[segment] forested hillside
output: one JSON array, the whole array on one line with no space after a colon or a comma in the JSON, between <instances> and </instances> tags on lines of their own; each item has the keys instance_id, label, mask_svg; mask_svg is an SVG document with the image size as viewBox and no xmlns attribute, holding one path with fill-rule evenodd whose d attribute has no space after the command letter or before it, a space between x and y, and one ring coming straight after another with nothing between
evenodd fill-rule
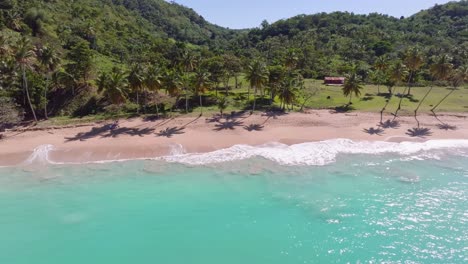
<instances>
[{"instance_id":1,"label":"forested hillside","mask_svg":"<svg viewBox=\"0 0 468 264\"><path fill-rule=\"evenodd\" d=\"M270 24L265 21L258 29L232 30L211 24L190 8L160 0L0 0L0 97L2 104L0 123L5 124L20 119L46 119L50 116L80 116L111 112L138 113L161 113L174 110L188 112L195 106L202 108L204 103L222 108L233 103L255 109L257 100L261 103L282 108L297 103L309 96L304 87L304 78L322 78L326 76L346 75L354 88L353 93L359 96L359 86L368 83L387 86L391 97L393 86L406 84L409 96L412 87L432 84L458 86L465 81L468 57L468 1L464 0L436 6L407 18L396 18L379 14L361 15L339 12L328 14L302 15ZM232 99L229 90L240 87L244 77L247 91ZM225 98L221 101L218 90L224 91Z\"/></svg>"}]
</instances>

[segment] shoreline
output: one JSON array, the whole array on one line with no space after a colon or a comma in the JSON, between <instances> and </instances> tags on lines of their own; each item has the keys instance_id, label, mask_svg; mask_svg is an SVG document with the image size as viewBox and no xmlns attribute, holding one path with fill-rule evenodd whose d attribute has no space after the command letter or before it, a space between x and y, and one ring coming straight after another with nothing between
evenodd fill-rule
<instances>
[{"instance_id":1,"label":"shoreline","mask_svg":"<svg viewBox=\"0 0 468 264\"><path fill-rule=\"evenodd\" d=\"M16 132L8 131L4 140L0 141L0 166L15 166L23 164L39 146L52 145L55 149L44 154L42 149L36 151L39 160L48 154L50 160L60 163L84 163L124 160L151 159L183 153L205 153L240 145L256 146L276 142L288 145L337 139L349 139L354 141L387 142L424 142L430 140L446 139L468 140L468 113L452 113L440 114L443 124L432 115L422 115L418 117L422 126L417 130L414 117L406 116L398 117L397 122L385 129L377 126L380 121L380 115L375 113L358 112L346 113L334 113L327 110L315 110L307 113L296 113L282 114L268 113L248 115L248 113L235 115L230 118L222 118L209 116L176 118L145 121L140 118L119 120L119 128L110 129L108 125L97 123L91 126L79 126L70 128ZM388 120L394 117L386 114L383 120Z\"/></svg>"}]
</instances>

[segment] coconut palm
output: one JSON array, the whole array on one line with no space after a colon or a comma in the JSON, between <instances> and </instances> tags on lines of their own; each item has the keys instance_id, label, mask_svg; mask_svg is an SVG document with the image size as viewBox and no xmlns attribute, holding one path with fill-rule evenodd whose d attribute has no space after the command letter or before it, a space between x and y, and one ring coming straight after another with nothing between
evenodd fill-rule
<instances>
[{"instance_id":1,"label":"coconut palm","mask_svg":"<svg viewBox=\"0 0 468 264\"><path fill-rule=\"evenodd\" d=\"M195 66L197 60L193 53L189 50L185 48L182 53L182 56L181 67L184 73L184 75L182 79L183 81L183 88L185 92L185 109L187 114L188 112L188 97L189 87L188 89L190 79L189 76L190 72L192 72Z\"/></svg>"},{"instance_id":2,"label":"coconut palm","mask_svg":"<svg viewBox=\"0 0 468 264\"><path fill-rule=\"evenodd\" d=\"M136 63L132 65L127 78L128 83L130 90L134 91L136 94L136 102L138 106L137 111L138 114L139 112L139 105L140 107L139 99L139 95L142 91L144 87L144 73L141 64L137 63Z\"/></svg>"},{"instance_id":3,"label":"coconut palm","mask_svg":"<svg viewBox=\"0 0 468 264\"><path fill-rule=\"evenodd\" d=\"M408 70L406 66L401 62L399 61L392 65L390 69L389 77L390 81L396 85L400 84L406 77L408 74ZM394 119L397 117L398 113L401 109L401 107L403 96L406 90L406 87L405 89L401 95L398 106L394 114ZM388 99L390 102L392 95L393 97L393 94L390 90L390 99ZM388 106L388 101L387 104Z\"/></svg>"},{"instance_id":4,"label":"coconut palm","mask_svg":"<svg viewBox=\"0 0 468 264\"><path fill-rule=\"evenodd\" d=\"M124 72L120 69L114 68L110 74L105 73L101 73L98 78L97 81L98 88L98 92L103 92L105 97L113 104L118 105L125 103L127 99L127 95L126 90L128 86L128 78Z\"/></svg>"},{"instance_id":5,"label":"coconut palm","mask_svg":"<svg viewBox=\"0 0 468 264\"><path fill-rule=\"evenodd\" d=\"M146 71L145 73L144 80L144 88L156 93L157 97L158 95L158 90L162 88L162 76L160 68L156 66L149 66ZM159 109L158 102L156 102L156 108L157 114L159 117ZM145 108L146 106L146 99L145 101ZM145 93L146 95L146 90Z\"/></svg>"},{"instance_id":6,"label":"coconut palm","mask_svg":"<svg viewBox=\"0 0 468 264\"><path fill-rule=\"evenodd\" d=\"M47 104L48 104L47 95L48 94L51 75L54 71L56 71L59 66L60 62L60 58L53 48L47 47L48 46L43 46L37 50L37 58L45 73L46 77L46 83L44 91L44 100L45 98L44 107L44 115L45 119L48 119L48 115Z\"/></svg>"},{"instance_id":7,"label":"coconut palm","mask_svg":"<svg viewBox=\"0 0 468 264\"><path fill-rule=\"evenodd\" d=\"M179 72L175 70L166 70L163 74L161 79L162 85L166 90L166 91L170 96L175 97L176 97L176 102L175 100L176 105L178 103L183 85L183 81L180 72Z\"/></svg>"},{"instance_id":8,"label":"coconut palm","mask_svg":"<svg viewBox=\"0 0 468 264\"><path fill-rule=\"evenodd\" d=\"M434 113L437 108L454 92L456 91L458 87L462 86L464 83L468 82L468 66L462 66L455 70L454 70L450 77L450 81L453 87L454 88L450 90L430 111Z\"/></svg>"},{"instance_id":9,"label":"coconut palm","mask_svg":"<svg viewBox=\"0 0 468 264\"><path fill-rule=\"evenodd\" d=\"M37 117L33 105L31 101L26 73L27 70L31 70L33 65L36 60L35 54L32 46L30 42L27 38L23 37L18 43L15 49L14 58L21 71L22 85L24 91L34 119L37 123Z\"/></svg>"},{"instance_id":10,"label":"coconut palm","mask_svg":"<svg viewBox=\"0 0 468 264\"><path fill-rule=\"evenodd\" d=\"M409 70L409 74L407 91L408 91L407 95L411 95L411 86L414 78L417 73L417 71L421 68L424 63L424 58L418 48L413 48L408 50L405 54L404 61L405 65L407 66Z\"/></svg>"},{"instance_id":11,"label":"coconut palm","mask_svg":"<svg viewBox=\"0 0 468 264\"><path fill-rule=\"evenodd\" d=\"M352 97L353 93L356 97L359 97L361 93L362 86L362 82L360 77L356 74L358 73L352 72L354 73L349 74L346 79L344 85L342 89L343 93L347 98L348 95L350 99L348 105L352 105Z\"/></svg>"},{"instance_id":12,"label":"coconut palm","mask_svg":"<svg viewBox=\"0 0 468 264\"><path fill-rule=\"evenodd\" d=\"M377 58L374 64L374 69L376 70L374 73L374 80L377 82L378 94L380 94L380 86L382 83L383 78L384 74L388 68L389 66L388 61L388 57L384 55Z\"/></svg>"},{"instance_id":13,"label":"coconut palm","mask_svg":"<svg viewBox=\"0 0 468 264\"><path fill-rule=\"evenodd\" d=\"M211 87L211 83L209 79L210 75L210 73L205 70L201 68L199 68L195 74L192 79L192 82L195 94L199 96L199 101L201 111L200 114L201 116L203 113L202 95Z\"/></svg>"},{"instance_id":14,"label":"coconut palm","mask_svg":"<svg viewBox=\"0 0 468 264\"><path fill-rule=\"evenodd\" d=\"M437 62L430 66L430 72L432 77L432 81L430 89L428 90L419 103L414 112L414 117L417 122L418 126L418 128L420 127L420 123L418 119L417 120L417 115L418 111L423 103L427 97L431 92L433 90L434 84L434 80L446 80L449 76L451 73L453 66L450 62L450 58L446 55L441 55L437 60Z\"/></svg>"},{"instance_id":15,"label":"coconut palm","mask_svg":"<svg viewBox=\"0 0 468 264\"><path fill-rule=\"evenodd\" d=\"M217 100L217 106L220 112L221 118L223 118L223 115L224 111L228 106L228 102L227 97L224 97Z\"/></svg>"},{"instance_id":16,"label":"coconut palm","mask_svg":"<svg viewBox=\"0 0 468 264\"><path fill-rule=\"evenodd\" d=\"M267 84L268 80L268 70L266 66L266 64L259 60L255 60L247 67L246 72L246 77L245 77L249 82L250 83L250 87L254 90L254 98L252 110L251 114L255 111L256 103L256 99L257 89L261 89Z\"/></svg>"}]
</instances>

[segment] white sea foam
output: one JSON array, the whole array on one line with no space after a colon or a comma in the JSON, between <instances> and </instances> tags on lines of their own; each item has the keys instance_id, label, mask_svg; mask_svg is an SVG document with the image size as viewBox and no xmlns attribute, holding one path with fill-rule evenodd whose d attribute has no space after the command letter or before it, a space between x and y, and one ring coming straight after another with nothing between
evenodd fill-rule
<instances>
[{"instance_id":1,"label":"white sea foam","mask_svg":"<svg viewBox=\"0 0 468 264\"><path fill-rule=\"evenodd\" d=\"M282 165L313 165L317 166L329 164L335 161L338 154L380 154L391 153L403 155L402 160L427 159L435 158L440 159L439 155L432 155L431 152L438 150L450 150L450 153L457 155L466 155L468 152L468 140L432 140L424 142L404 142L400 143L376 141L372 142L368 141L354 141L347 139L336 139L324 141L304 143L293 145L287 145L279 143L271 143L258 146L242 145L236 145L228 148L206 153L187 153L181 144L177 144L171 145L171 150L169 156L159 157L145 157L138 160L160 160L171 162L193 165L198 165L213 164L247 159L257 157L261 157L278 163ZM63 164L65 163L51 161L48 154L55 148L51 145L43 145L36 148L29 158L24 163L25 165L34 164ZM128 161L128 159L115 159L113 160L90 162L82 162L85 163L102 163Z\"/></svg>"},{"instance_id":2,"label":"white sea foam","mask_svg":"<svg viewBox=\"0 0 468 264\"><path fill-rule=\"evenodd\" d=\"M54 149L54 145L41 145L37 147L36 147L33 152L23 164L26 165L34 165L32 164L38 165L53 164L54 162L50 160L49 156L50 152L50 151Z\"/></svg>"},{"instance_id":3,"label":"white sea foam","mask_svg":"<svg viewBox=\"0 0 468 264\"><path fill-rule=\"evenodd\" d=\"M282 165L325 165L334 162L338 154L377 154L392 153L399 154L404 156L419 157L423 159L428 159L432 156L427 153L434 150L455 149L468 149L468 140L433 140L421 143L411 142L393 143L395 142L382 142L354 141L347 139L337 139L331 140L298 144L289 146L284 144L276 143L272 143L259 146L238 145L228 148L206 153L175 155L162 158L170 162L176 162L193 165L199 165L226 162L247 159L255 157L261 157L278 163Z\"/></svg>"}]
</instances>

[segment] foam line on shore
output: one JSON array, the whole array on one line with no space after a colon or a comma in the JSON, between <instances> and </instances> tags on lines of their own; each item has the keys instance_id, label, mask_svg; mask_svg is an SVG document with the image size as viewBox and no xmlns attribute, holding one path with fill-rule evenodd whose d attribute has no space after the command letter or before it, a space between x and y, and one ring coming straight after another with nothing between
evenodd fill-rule
<instances>
[{"instance_id":1,"label":"foam line on shore","mask_svg":"<svg viewBox=\"0 0 468 264\"><path fill-rule=\"evenodd\" d=\"M410 157L416 155L425 159L431 156L428 153L435 150L452 150L449 152L453 154L460 153L468 153L468 140L432 140L424 142L401 142L401 143L378 141L353 141L349 139L336 139L330 140L289 145L278 143L271 143L257 146L243 145L235 145L229 148L214 151L205 153L186 153L182 145L174 143L171 147L170 155L161 157L145 157L133 159L106 160L75 163L71 162L58 162L50 159L50 152L54 150L53 145L44 145L37 147L26 161L22 165L47 164L64 165L94 164L99 163L122 162L133 160L161 160L169 162L186 164L191 165L200 165L221 163L247 159L257 157L261 157L278 163L278 164L291 166L298 165L310 165L319 166L329 164L335 161L336 157L340 154L381 154L390 153L399 154L405 157ZM464 150L461 152L457 152L453 150Z\"/></svg>"}]
</instances>

